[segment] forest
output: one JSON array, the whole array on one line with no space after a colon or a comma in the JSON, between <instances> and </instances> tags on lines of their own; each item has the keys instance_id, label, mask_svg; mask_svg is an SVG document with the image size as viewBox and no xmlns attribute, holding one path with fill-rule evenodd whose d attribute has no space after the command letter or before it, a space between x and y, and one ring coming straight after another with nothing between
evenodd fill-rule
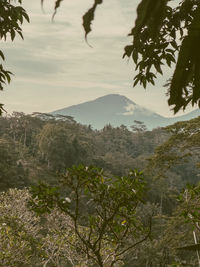
<instances>
[{"instance_id":1,"label":"forest","mask_svg":"<svg viewBox=\"0 0 200 267\"><path fill-rule=\"evenodd\" d=\"M123 125L116 128L109 125L98 131L89 126L79 124L70 116L55 116L39 113L28 115L17 111L10 115L6 115L4 105L0 102L0 266L19 267L39 266L48 267L122 267L165 267L200 266L199 244L200 234L200 186L199 182L200 152L200 117L165 127L147 131L144 124L135 120L129 129ZM131 59L135 68L133 86L140 85L145 88L150 84L154 85L157 76L162 75L165 68L174 66L173 73L166 81L168 104L176 114L180 110L184 110L191 104L200 106L200 59L199 55L200 35L200 1L192 0L177 1L173 4L167 0L141 0L137 8L135 24L128 34L133 39L124 49L123 57ZM13 42L16 36L23 38L22 25L25 21L30 22L28 14L22 6L22 0L0 0L0 36L2 41L7 41L8 36ZM96 11L106 1L94 0L92 6L83 14L82 21L86 43L88 35L91 31ZM0 91L11 82L12 72L4 67L6 57L0 49ZM55 0L53 20L63 0ZM46 1L40 0L42 7Z\"/></svg>"},{"instance_id":2,"label":"forest","mask_svg":"<svg viewBox=\"0 0 200 267\"><path fill-rule=\"evenodd\" d=\"M70 116L55 117L48 114L40 114L26 115L15 111L11 116L0 117L0 182L0 214L0 266L198 266L199 210L200 188L198 184L199 176L199 129L200 117L189 121L179 122L173 125L148 131L142 123L135 121L129 130L124 125L114 128L108 124L101 130L93 130L91 126L82 125L78 123Z\"/></svg>"}]
</instances>

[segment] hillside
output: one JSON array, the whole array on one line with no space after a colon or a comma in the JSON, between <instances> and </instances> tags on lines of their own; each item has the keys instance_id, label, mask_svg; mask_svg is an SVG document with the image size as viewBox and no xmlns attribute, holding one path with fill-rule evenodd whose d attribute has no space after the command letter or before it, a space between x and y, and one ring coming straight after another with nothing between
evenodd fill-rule
<instances>
[{"instance_id":1,"label":"hillside","mask_svg":"<svg viewBox=\"0 0 200 267\"><path fill-rule=\"evenodd\" d=\"M149 131L130 131L124 126L114 128L110 125L105 126L102 130L97 131L71 120L56 119L51 115L47 120L17 112L11 117L0 117L0 199L2 204L0 208L1 217L0 242L1 246L0 253L0 266L34 266L36 261L40 267L45 255L47 259L51 248L53 254L60 263L54 266L72 266L65 264L68 258L69 247L66 247L67 241L75 242L70 251L74 256L73 260L78 262L74 266L89 266L85 264L79 265L81 261L81 255L79 251L75 254L74 246L77 246L77 239L72 239L74 228L69 231L72 224L68 214L63 212L63 208L73 201L69 210L74 211L74 194L68 186L81 186L80 191L81 218L79 222L80 229L87 229L91 226L86 220L95 214L100 209L94 209L94 196L102 206L101 198L111 193L111 197L103 204L103 208L108 207L107 203L111 203L111 211L113 211L113 200L117 202L123 192L127 200L127 192L131 193L135 204L135 195L140 188L144 201L140 202L134 215L142 224L146 233L150 218L152 218L152 239L148 240L123 257L123 264L115 266L133 267L152 266L163 266L163 244L167 244L167 248L173 257L169 259L169 263L176 261L187 262L189 266L197 266L193 253L182 254L173 251L175 247L190 245L193 228L188 227L179 215L173 216L178 211L180 203L176 200L178 195L187 183L196 184L199 180L199 170L196 166L199 162L199 118L183 123L178 123L165 129L160 128ZM59 196L62 212L59 212L59 206L41 222L28 207L30 195L27 188L31 185L35 185L31 191L40 190L40 197L52 205L51 197L55 200ZM125 231L124 216L126 216L123 205L122 217L116 217L117 233L119 228ZM28 258L32 260L26 265L21 264L24 260L24 243L26 244ZM75 171L67 183L66 177L71 169ZM134 235L128 235L128 242L135 242ZM75 183L80 174L85 183ZM36 244L38 253L32 252L32 244ZM88 202L88 187L92 194L92 198ZM131 200L128 194L128 200L122 203L128 205ZM111 190L116 183L117 194ZM146 265L146 261L151 259L152 265ZM141 180L141 187L134 186ZM199 204L194 203L197 208L199 213ZM139 231L139 239L144 235ZM58 255L61 247L64 252ZM11 258L12 254L18 256L16 264L16 256ZM134 185L131 191L130 183ZM36 204L41 203L36 198ZM187 154L189 147L191 154ZM97 168L104 168L103 172ZM109 249L106 245L106 254ZM101 179L97 180L99 173ZM82 186L87 186L86 191ZM37 181L41 182L37 187ZM141 229L141 223L137 229ZM44 253L41 255L41 247ZM59 187L60 193L56 191ZM66 173L66 168L70 168ZM6 252L8 257L4 257Z\"/></svg>"},{"instance_id":2,"label":"hillside","mask_svg":"<svg viewBox=\"0 0 200 267\"><path fill-rule=\"evenodd\" d=\"M182 121L191 119L196 117L200 115L200 110L196 110L185 115L177 117L171 118L167 118L160 115L148 109L137 104L131 100L124 96L116 94L110 94L96 99L92 101L84 102L84 103L64 108L51 112L51 114L69 115L74 117L77 122L87 125L91 125L95 129L102 129L105 125L110 124L115 127L122 125L129 127L134 124L134 119L142 122L146 125L148 130L169 125L174 123L178 121Z\"/></svg>"}]
</instances>

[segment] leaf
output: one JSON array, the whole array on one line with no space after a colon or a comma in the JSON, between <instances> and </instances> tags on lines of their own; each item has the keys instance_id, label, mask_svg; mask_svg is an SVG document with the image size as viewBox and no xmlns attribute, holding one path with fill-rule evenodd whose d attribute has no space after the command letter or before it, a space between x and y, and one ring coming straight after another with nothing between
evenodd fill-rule
<instances>
[{"instance_id":1,"label":"leaf","mask_svg":"<svg viewBox=\"0 0 200 267\"><path fill-rule=\"evenodd\" d=\"M172 62L176 63L176 61L173 55L169 53L166 54L166 59L167 59Z\"/></svg>"},{"instance_id":2,"label":"leaf","mask_svg":"<svg viewBox=\"0 0 200 267\"><path fill-rule=\"evenodd\" d=\"M137 11L137 18L135 22L135 26L130 34L131 35L139 35L144 27L151 25L151 30L150 34L151 34L153 38L158 34L162 25L164 13L164 11L167 5L167 0L142 0L138 6Z\"/></svg>"},{"instance_id":3,"label":"leaf","mask_svg":"<svg viewBox=\"0 0 200 267\"><path fill-rule=\"evenodd\" d=\"M0 56L4 61L5 59L5 57L2 51L0 49Z\"/></svg>"},{"instance_id":4,"label":"leaf","mask_svg":"<svg viewBox=\"0 0 200 267\"><path fill-rule=\"evenodd\" d=\"M175 113L179 111L182 106L183 108L184 103L184 100L182 96L183 90L187 83L188 79L189 72L185 71L187 70L188 62L190 61L191 55L191 41L188 37L185 37L182 43L179 54L175 70L172 79L169 91L170 97L168 101L169 106L170 105L175 105L174 111Z\"/></svg>"},{"instance_id":5,"label":"leaf","mask_svg":"<svg viewBox=\"0 0 200 267\"><path fill-rule=\"evenodd\" d=\"M133 45L127 45L124 49L125 51L123 57L124 58L126 56L130 57L132 52L133 52Z\"/></svg>"},{"instance_id":6,"label":"leaf","mask_svg":"<svg viewBox=\"0 0 200 267\"><path fill-rule=\"evenodd\" d=\"M176 42L176 40L175 42L174 40L170 42L171 46L175 48L177 50L178 50L178 46Z\"/></svg>"},{"instance_id":7,"label":"leaf","mask_svg":"<svg viewBox=\"0 0 200 267\"><path fill-rule=\"evenodd\" d=\"M22 39L24 39L23 35L21 31L18 31L18 33Z\"/></svg>"},{"instance_id":8,"label":"leaf","mask_svg":"<svg viewBox=\"0 0 200 267\"><path fill-rule=\"evenodd\" d=\"M0 104L0 116L4 113L2 112L6 112L4 108L3 109L3 104Z\"/></svg>"},{"instance_id":9,"label":"leaf","mask_svg":"<svg viewBox=\"0 0 200 267\"><path fill-rule=\"evenodd\" d=\"M28 15L24 9L22 14L23 16L26 20L26 21L30 23L30 20Z\"/></svg>"},{"instance_id":10,"label":"leaf","mask_svg":"<svg viewBox=\"0 0 200 267\"><path fill-rule=\"evenodd\" d=\"M156 62L155 61L154 65L158 73L159 72L161 74L163 74L161 68L160 63Z\"/></svg>"},{"instance_id":11,"label":"leaf","mask_svg":"<svg viewBox=\"0 0 200 267\"><path fill-rule=\"evenodd\" d=\"M92 8L91 8L84 14L83 19L83 25L82 23L85 33L85 39L87 42L87 36L92 29L91 28L91 24L94 19L94 17L97 6L98 5L103 3L103 0L95 0L94 4L93 4Z\"/></svg>"},{"instance_id":12,"label":"leaf","mask_svg":"<svg viewBox=\"0 0 200 267\"><path fill-rule=\"evenodd\" d=\"M11 83L11 78L9 74L7 73L9 72L5 72L5 75L9 85L10 81Z\"/></svg>"},{"instance_id":13,"label":"leaf","mask_svg":"<svg viewBox=\"0 0 200 267\"><path fill-rule=\"evenodd\" d=\"M132 54L132 57L135 64L137 64L138 60L138 53L134 50Z\"/></svg>"},{"instance_id":14,"label":"leaf","mask_svg":"<svg viewBox=\"0 0 200 267\"><path fill-rule=\"evenodd\" d=\"M57 10L60 6L60 5L63 0L56 0L55 4L54 11L52 18L52 20L53 20L57 12ZM42 5L43 3L44 0L42 1Z\"/></svg>"},{"instance_id":15,"label":"leaf","mask_svg":"<svg viewBox=\"0 0 200 267\"><path fill-rule=\"evenodd\" d=\"M175 28L173 28L170 34L171 38L172 36L174 40L176 37L176 32Z\"/></svg>"},{"instance_id":16,"label":"leaf","mask_svg":"<svg viewBox=\"0 0 200 267\"><path fill-rule=\"evenodd\" d=\"M147 81L145 77L143 77L142 83L144 88L146 89Z\"/></svg>"},{"instance_id":17,"label":"leaf","mask_svg":"<svg viewBox=\"0 0 200 267\"><path fill-rule=\"evenodd\" d=\"M15 37L15 32L12 28L10 32L11 38L12 42L13 41Z\"/></svg>"},{"instance_id":18,"label":"leaf","mask_svg":"<svg viewBox=\"0 0 200 267\"><path fill-rule=\"evenodd\" d=\"M133 84L133 88L134 87L137 85L141 78L141 75L139 74L133 79L135 80Z\"/></svg>"},{"instance_id":19,"label":"leaf","mask_svg":"<svg viewBox=\"0 0 200 267\"><path fill-rule=\"evenodd\" d=\"M44 1L45 0L41 0L41 5L43 9Z\"/></svg>"}]
</instances>

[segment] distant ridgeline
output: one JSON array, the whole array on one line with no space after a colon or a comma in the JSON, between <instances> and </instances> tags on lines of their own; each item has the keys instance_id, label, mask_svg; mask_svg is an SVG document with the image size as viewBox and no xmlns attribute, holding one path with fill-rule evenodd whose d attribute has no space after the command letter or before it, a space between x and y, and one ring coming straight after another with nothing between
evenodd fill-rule
<instances>
[{"instance_id":1,"label":"distant ridgeline","mask_svg":"<svg viewBox=\"0 0 200 267\"><path fill-rule=\"evenodd\" d=\"M114 127L117 127L121 125L125 125L129 128L133 124L134 120L140 121L144 123L148 130L169 125L174 123L178 121L183 121L191 119L200 116L200 110L198 109L185 115L177 117L171 118L167 118L160 115L135 103L126 97L121 95L115 94L111 94L95 99L95 100L57 110L50 113L50 114L55 115L66 115L71 116L78 122L87 125L91 125L95 129L102 129L106 125L110 124Z\"/></svg>"}]
</instances>

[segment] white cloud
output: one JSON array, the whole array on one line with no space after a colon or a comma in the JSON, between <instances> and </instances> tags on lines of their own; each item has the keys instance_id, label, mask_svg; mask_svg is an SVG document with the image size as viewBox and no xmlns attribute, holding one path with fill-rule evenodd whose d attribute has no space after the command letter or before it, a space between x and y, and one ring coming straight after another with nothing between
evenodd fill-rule
<instances>
[{"instance_id":1,"label":"white cloud","mask_svg":"<svg viewBox=\"0 0 200 267\"><path fill-rule=\"evenodd\" d=\"M126 116L129 115L133 115L134 114L135 106L134 104L130 103L127 102L127 105L123 108L127 111L121 114L124 115Z\"/></svg>"}]
</instances>

